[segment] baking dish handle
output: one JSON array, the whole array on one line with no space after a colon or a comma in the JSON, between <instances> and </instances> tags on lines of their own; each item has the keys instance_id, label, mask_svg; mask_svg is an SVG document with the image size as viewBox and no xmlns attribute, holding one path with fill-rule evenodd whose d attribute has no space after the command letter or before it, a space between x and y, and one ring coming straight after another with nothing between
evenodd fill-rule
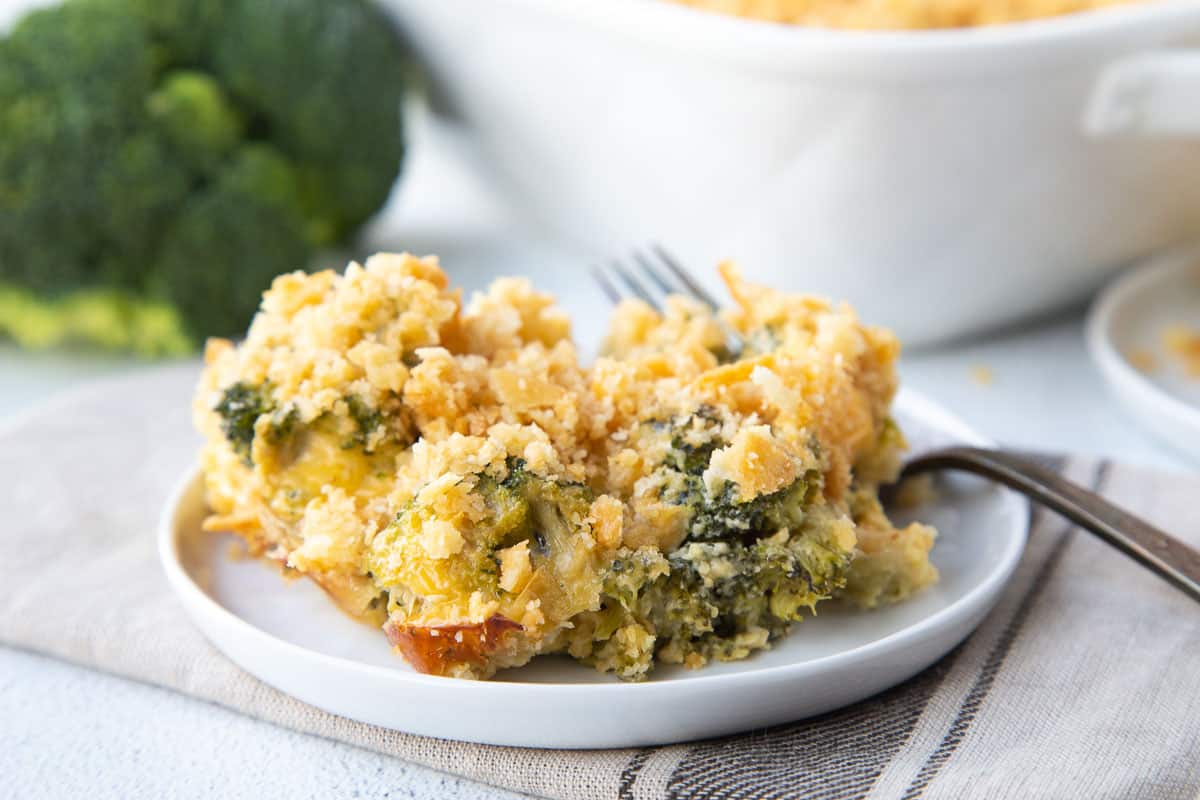
<instances>
[{"instance_id":1,"label":"baking dish handle","mask_svg":"<svg viewBox=\"0 0 1200 800\"><path fill-rule=\"evenodd\" d=\"M1090 98L1083 121L1085 133L1094 137L1200 137L1200 50L1166 49L1131 56L1112 63L1102 71Z\"/></svg>"}]
</instances>

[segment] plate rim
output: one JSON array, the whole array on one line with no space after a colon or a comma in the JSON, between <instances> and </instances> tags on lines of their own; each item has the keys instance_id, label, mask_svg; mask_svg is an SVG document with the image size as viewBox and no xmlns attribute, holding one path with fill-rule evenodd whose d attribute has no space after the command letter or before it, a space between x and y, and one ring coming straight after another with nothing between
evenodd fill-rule
<instances>
[{"instance_id":1,"label":"plate rim","mask_svg":"<svg viewBox=\"0 0 1200 800\"><path fill-rule=\"evenodd\" d=\"M919 639L954 624L955 619L984 603L983 616L989 611L1016 570L1028 540L1031 511L1029 500L997 484L999 496L1016 505L1015 531L986 577L962 596L919 621L873 641L839 652L798 662L720 674L701 671L669 679L638 682L531 682L515 680L466 680L397 669L319 652L279 637L251 623L221 605L195 582L184 566L180 553L177 521L183 502L203 478L200 467L192 467L176 482L158 519L157 540L159 560L169 583L194 624L212 641L200 613L216 624L227 625L244 636L297 658L333 669L361 671L380 679L411 685L444 688L453 685L464 691L518 696L533 692L546 695L599 696L636 692L688 694L696 689L729 689L748 681L785 681L811 671L835 670L881 654L907 639ZM913 409L915 414L938 420L939 427L976 446L996 446L957 416L918 391L901 388L894 404ZM225 648L213 641L218 650L240 664Z\"/></svg>"},{"instance_id":2,"label":"plate rim","mask_svg":"<svg viewBox=\"0 0 1200 800\"><path fill-rule=\"evenodd\" d=\"M1164 390L1133 367L1114 345L1112 330L1113 319L1118 310L1133 300L1140 291L1200 267L1200 245L1193 245L1163 253L1143 262L1115 280L1102 290L1088 311L1085 327L1085 338L1088 351L1109 388L1114 390L1132 415L1141 418L1149 410L1164 416L1175 426L1188 429L1192 435L1200 435L1200 407L1194 406Z\"/></svg>"}]
</instances>

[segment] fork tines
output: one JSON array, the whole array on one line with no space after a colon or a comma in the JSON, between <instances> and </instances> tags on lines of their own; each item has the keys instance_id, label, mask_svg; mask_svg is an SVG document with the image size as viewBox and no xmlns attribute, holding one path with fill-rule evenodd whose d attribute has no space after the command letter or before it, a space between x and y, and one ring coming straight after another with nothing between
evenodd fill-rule
<instances>
[{"instance_id":1,"label":"fork tines","mask_svg":"<svg viewBox=\"0 0 1200 800\"><path fill-rule=\"evenodd\" d=\"M633 250L627 259L615 259L591 267L592 275L603 292L611 302L616 303L627 297L635 297L655 308L661 310L666 296L676 294L692 297L715 311L719 304L682 265L679 261L658 244L652 244L647 248Z\"/></svg>"}]
</instances>

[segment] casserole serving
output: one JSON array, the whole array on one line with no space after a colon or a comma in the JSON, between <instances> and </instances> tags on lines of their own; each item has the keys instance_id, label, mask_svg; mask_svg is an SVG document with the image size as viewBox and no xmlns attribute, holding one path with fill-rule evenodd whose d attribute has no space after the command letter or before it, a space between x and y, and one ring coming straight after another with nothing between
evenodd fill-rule
<instances>
[{"instance_id":1,"label":"casserole serving","mask_svg":"<svg viewBox=\"0 0 1200 800\"><path fill-rule=\"evenodd\" d=\"M345 270L277 277L242 344L210 339L194 410L206 442L202 455L212 530L235 532L250 551L314 580L351 616L380 628L417 671L481 679L545 653L561 653L627 680L643 680L659 662L697 668L714 661L737 661L767 648L833 598L869 609L904 600L938 579L928 557L936 532L924 524L894 525L881 508L876 487L895 478L905 441L890 413L898 343L889 331L861 324L850 308L746 284L728 264L721 270L738 306L717 316L697 302L671 297L663 314L635 300L618 307L604 356L587 369L578 360L565 315L524 279L500 279L464 306L434 259L383 253ZM735 332L742 345L730 348L725 331Z\"/></svg>"}]
</instances>

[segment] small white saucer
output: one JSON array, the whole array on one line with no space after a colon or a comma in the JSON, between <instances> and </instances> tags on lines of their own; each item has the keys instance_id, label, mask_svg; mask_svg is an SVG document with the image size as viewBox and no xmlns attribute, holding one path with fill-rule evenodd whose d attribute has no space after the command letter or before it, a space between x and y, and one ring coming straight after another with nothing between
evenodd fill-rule
<instances>
[{"instance_id":1,"label":"small white saucer","mask_svg":"<svg viewBox=\"0 0 1200 800\"><path fill-rule=\"evenodd\" d=\"M1169 352L1164 340L1165 332L1178 325L1200 333L1200 246L1159 256L1124 274L1101 293L1090 311L1085 332L1090 353L1114 394L1138 424L1193 460L1200 451L1200 377L1188 376L1179 357Z\"/></svg>"}]
</instances>

